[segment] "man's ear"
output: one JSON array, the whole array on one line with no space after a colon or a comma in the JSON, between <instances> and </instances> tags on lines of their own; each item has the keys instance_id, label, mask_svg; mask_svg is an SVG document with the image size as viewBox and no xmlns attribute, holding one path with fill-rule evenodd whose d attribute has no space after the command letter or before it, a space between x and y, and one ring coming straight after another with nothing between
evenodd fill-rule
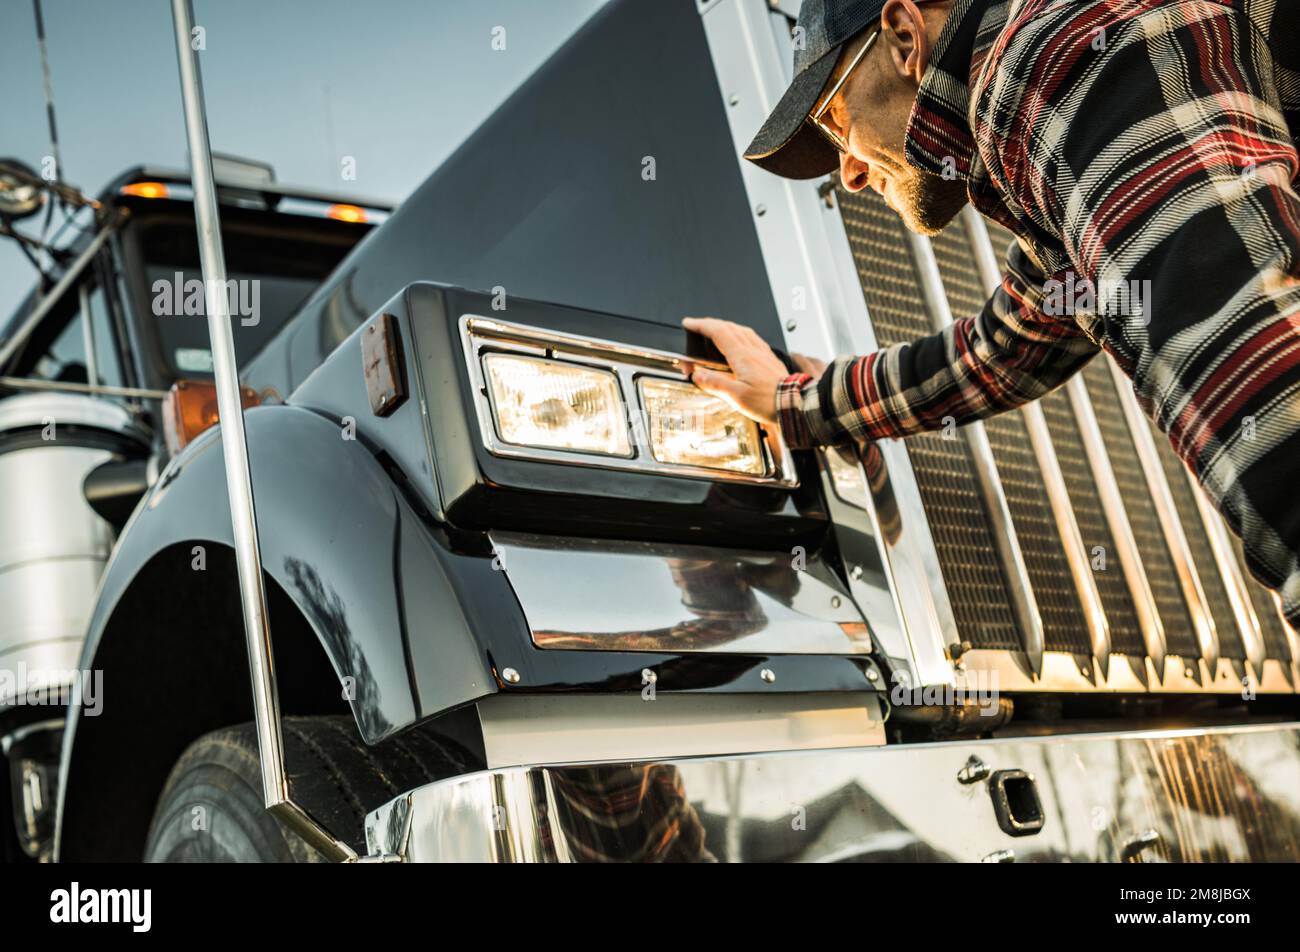
<instances>
[{"instance_id":1,"label":"man's ear","mask_svg":"<svg viewBox=\"0 0 1300 952\"><path fill-rule=\"evenodd\" d=\"M889 57L898 76L908 81L915 86L919 86L929 62L931 49L925 17L913 0L887 0L881 14L883 31L881 41L886 44Z\"/></svg>"}]
</instances>

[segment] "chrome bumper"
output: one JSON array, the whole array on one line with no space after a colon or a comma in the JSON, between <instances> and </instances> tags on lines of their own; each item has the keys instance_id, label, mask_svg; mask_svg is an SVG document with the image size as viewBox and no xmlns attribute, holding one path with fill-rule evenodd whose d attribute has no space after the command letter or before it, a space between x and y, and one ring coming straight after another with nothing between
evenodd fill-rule
<instances>
[{"instance_id":1,"label":"chrome bumper","mask_svg":"<svg viewBox=\"0 0 1300 952\"><path fill-rule=\"evenodd\" d=\"M1300 723L1248 727L1140 732L662 760L651 762L512 767L460 776L409 791L368 815L366 834L372 857L410 861L512 862L655 861L1300 861Z\"/></svg>"}]
</instances>

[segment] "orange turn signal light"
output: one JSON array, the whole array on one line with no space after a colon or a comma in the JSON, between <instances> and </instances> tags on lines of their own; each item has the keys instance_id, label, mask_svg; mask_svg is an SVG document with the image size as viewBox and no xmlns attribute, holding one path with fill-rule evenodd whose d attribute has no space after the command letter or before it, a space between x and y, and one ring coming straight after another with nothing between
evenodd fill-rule
<instances>
[{"instance_id":1,"label":"orange turn signal light","mask_svg":"<svg viewBox=\"0 0 1300 952\"><path fill-rule=\"evenodd\" d=\"M348 204L333 204L325 214L328 218L351 223L364 223L368 221L367 212L359 206Z\"/></svg>"},{"instance_id":2,"label":"orange turn signal light","mask_svg":"<svg viewBox=\"0 0 1300 952\"><path fill-rule=\"evenodd\" d=\"M168 198L170 193L168 186L159 182L138 182L123 186L120 190L120 194L150 199Z\"/></svg>"},{"instance_id":3,"label":"orange turn signal light","mask_svg":"<svg viewBox=\"0 0 1300 952\"><path fill-rule=\"evenodd\" d=\"M211 381L181 380L173 384L163 405L164 429L166 444L171 455L175 455L197 436L219 422L218 401L216 387ZM258 393L250 388L241 386L241 403L244 408L256 407L261 402Z\"/></svg>"}]
</instances>

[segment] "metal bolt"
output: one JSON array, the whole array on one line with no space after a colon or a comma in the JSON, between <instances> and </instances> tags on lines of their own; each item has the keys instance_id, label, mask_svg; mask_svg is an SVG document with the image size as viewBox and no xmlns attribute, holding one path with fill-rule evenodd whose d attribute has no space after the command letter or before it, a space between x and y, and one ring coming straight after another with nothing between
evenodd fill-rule
<instances>
[{"instance_id":1,"label":"metal bolt","mask_svg":"<svg viewBox=\"0 0 1300 952\"><path fill-rule=\"evenodd\" d=\"M760 676L763 681L769 683L774 683L776 679L775 673L770 669L761 669Z\"/></svg>"},{"instance_id":2,"label":"metal bolt","mask_svg":"<svg viewBox=\"0 0 1300 952\"><path fill-rule=\"evenodd\" d=\"M729 99L729 104L734 107L734 106L738 105L739 101L740 101L738 96L733 94Z\"/></svg>"},{"instance_id":3,"label":"metal bolt","mask_svg":"<svg viewBox=\"0 0 1300 952\"><path fill-rule=\"evenodd\" d=\"M850 575L851 579L855 581L859 580L863 577L864 571L860 565L855 565L851 568Z\"/></svg>"},{"instance_id":4,"label":"metal bolt","mask_svg":"<svg viewBox=\"0 0 1300 952\"><path fill-rule=\"evenodd\" d=\"M841 605L841 598L837 595L831 596L830 604L833 609L838 609Z\"/></svg>"},{"instance_id":5,"label":"metal bolt","mask_svg":"<svg viewBox=\"0 0 1300 952\"><path fill-rule=\"evenodd\" d=\"M764 216L766 212L766 208L764 204L760 204L756 206L755 211L756 215L760 217Z\"/></svg>"},{"instance_id":6,"label":"metal bolt","mask_svg":"<svg viewBox=\"0 0 1300 952\"><path fill-rule=\"evenodd\" d=\"M866 676L869 681L876 682L880 680L880 673L873 667L868 667L866 670Z\"/></svg>"},{"instance_id":7,"label":"metal bolt","mask_svg":"<svg viewBox=\"0 0 1300 952\"><path fill-rule=\"evenodd\" d=\"M793 331L798 327L796 319L791 319L787 321L785 326L787 331Z\"/></svg>"},{"instance_id":8,"label":"metal bolt","mask_svg":"<svg viewBox=\"0 0 1300 952\"><path fill-rule=\"evenodd\" d=\"M505 682L512 684L520 683L521 677L518 671L513 668L508 667L502 670L502 677Z\"/></svg>"},{"instance_id":9,"label":"metal bolt","mask_svg":"<svg viewBox=\"0 0 1300 952\"><path fill-rule=\"evenodd\" d=\"M974 784L988 778L991 772L989 766L977 757L972 755L958 773L958 781L964 785Z\"/></svg>"}]
</instances>

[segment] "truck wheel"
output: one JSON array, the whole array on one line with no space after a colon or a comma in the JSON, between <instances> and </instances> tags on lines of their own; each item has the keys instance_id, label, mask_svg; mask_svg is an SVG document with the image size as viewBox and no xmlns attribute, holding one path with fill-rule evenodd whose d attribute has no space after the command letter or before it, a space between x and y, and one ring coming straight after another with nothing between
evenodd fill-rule
<instances>
[{"instance_id":1,"label":"truck wheel","mask_svg":"<svg viewBox=\"0 0 1300 952\"><path fill-rule=\"evenodd\" d=\"M210 732L190 744L177 761L160 796L142 857L147 862L325 862L324 858L264 809L256 734L252 723ZM453 742L412 731L372 747L362 743L350 715L314 717L287 717L282 720L287 774L294 799L329 830L364 856L364 820L366 813L414 787L475 769L469 753Z\"/></svg>"}]
</instances>

